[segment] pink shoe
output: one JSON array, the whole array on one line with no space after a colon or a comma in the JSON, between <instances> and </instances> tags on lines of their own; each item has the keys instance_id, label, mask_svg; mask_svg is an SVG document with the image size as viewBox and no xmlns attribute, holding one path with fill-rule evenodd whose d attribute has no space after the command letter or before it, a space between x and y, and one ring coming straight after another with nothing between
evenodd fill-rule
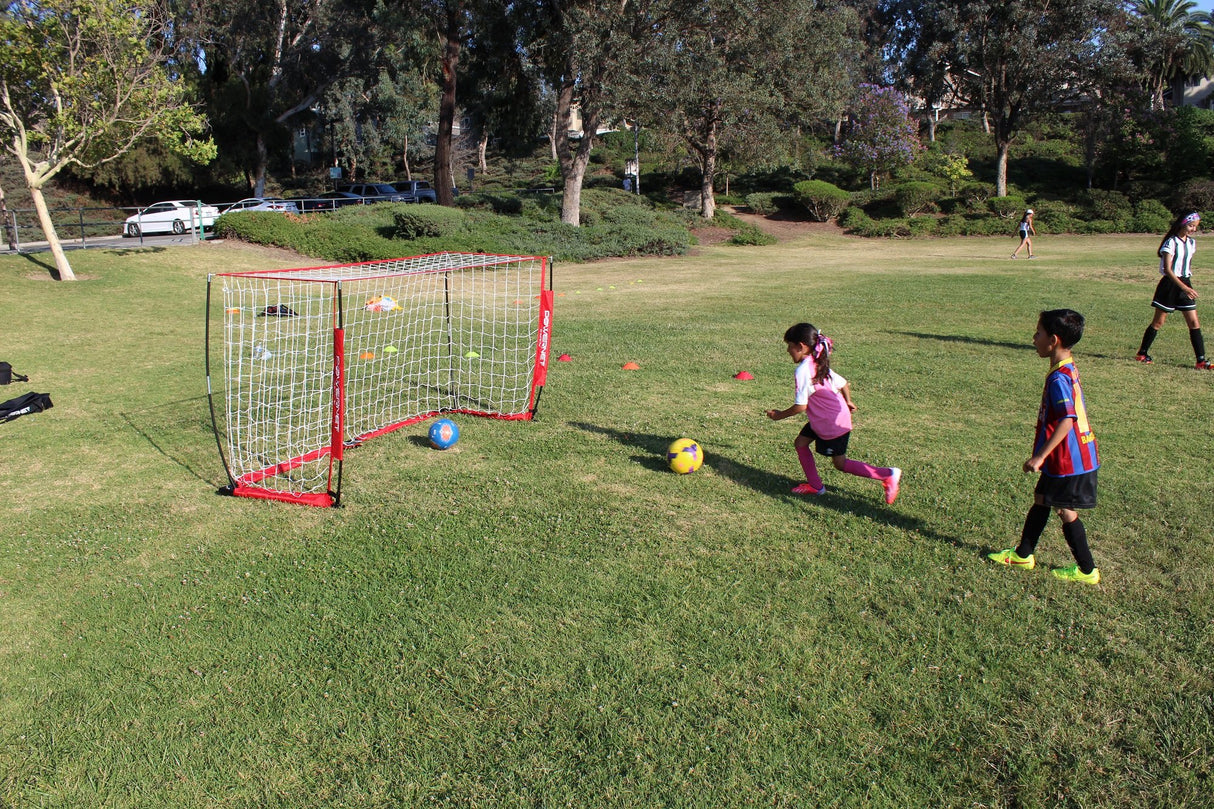
<instances>
[{"instance_id":1,"label":"pink shoe","mask_svg":"<svg viewBox=\"0 0 1214 809\"><path fill-rule=\"evenodd\" d=\"M896 467L891 467L891 472L890 476L882 481L883 487L885 491L885 499L887 504L893 504L897 498L899 493L900 480L902 475L902 470Z\"/></svg>"},{"instance_id":2,"label":"pink shoe","mask_svg":"<svg viewBox=\"0 0 1214 809\"><path fill-rule=\"evenodd\" d=\"M826 492L826 488L824 485L819 489L814 488L811 484L805 483L797 486L792 489L792 493L800 495L822 495Z\"/></svg>"}]
</instances>

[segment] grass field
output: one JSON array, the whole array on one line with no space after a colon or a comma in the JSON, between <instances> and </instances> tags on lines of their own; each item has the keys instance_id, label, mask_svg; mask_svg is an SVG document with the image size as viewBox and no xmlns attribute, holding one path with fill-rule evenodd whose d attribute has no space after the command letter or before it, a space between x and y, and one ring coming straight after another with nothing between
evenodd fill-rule
<instances>
[{"instance_id":1,"label":"grass field","mask_svg":"<svg viewBox=\"0 0 1214 809\"><path fill-rule=\"evenodd\" d=\"M6 498L0 548L0 805L7 807L720 807L1109 807L1210 806L1214 801L1214 465L1211 448L1214 374L1196 372L1183 324L1168 322L1145 368L1131 358L1149 318L1157 235L1039 239L1037 261L1008 261L1012 239L872 242L823 235L765 248L708 247L689 257L556 266L555 351L574 358L554 365L535 423L460 420L462 441L447 453L425 448L423 423L348 453L341 509L325 510L215 496L225 480L211 431L203 375L203 301L208 271L284 265L277 254L233 245L73 253L78 284L51 283L45 257L0 257L0 356L33 379L0 392L49 391L54 409L0 426L0 489ZM1090 325L1075 351L1103 461L1099 508L1084 517L1104 582L1097 587L1056 582L1047 569L1071 561L1055 519L1046 530L1034 572L995 568L984 553L1015 544L1035 480L1022 474L1047 366L1029 345L1038 311L1063 305L1081 310ZM790 404L792 367L780 338L786 326L806 318L836 339L835 367L850 380L858 406L851 456L905 469L902 498L886 507L878 485L822 467L829 493L813 500L789 495L800 474L791 445L799 424L767 421L763 410ZM666 472L660 452L677 436L697 438L709 453L704 469L685 477Z\"/></svg>"}]
</instances>

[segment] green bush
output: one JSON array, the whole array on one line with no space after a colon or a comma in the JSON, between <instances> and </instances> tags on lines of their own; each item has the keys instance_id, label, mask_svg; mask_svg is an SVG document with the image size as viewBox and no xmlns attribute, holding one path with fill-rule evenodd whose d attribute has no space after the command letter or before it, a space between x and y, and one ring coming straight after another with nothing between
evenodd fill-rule
<instances>
[{"instance_id":1,"label":"green bush","mask_svg":"<svg viewBox=\"0 0 1214 809\"><path fill-rule=\"evenodd\" d=\"M754 213L764 215L772 215L780 211L794 209L799 205L796 198L788 193L776 192L756 192L747 195L744 202Z\"/></svg>"},{"instance_id":2,"label":"green bush","mask_svg":"<svg viewBox=\"0 0 1214 809\"><path fill-rule=\"evenodd\" d=\"M1186 181L1177 190L1174 200L1174 209L1178 211L1202 211L1214 209L1214 180L1202 179Z\"/></svg>"},{"instance_id":3,"label":"green bush","mask_svg":"<svg viewBox=\"0 0 1214 809\"><path fill-rule=\"evenodd\" d=\"M911 236L919 237L931 235L936 232L937 224L937 220L932 217L915 216L908 219L908 225Z\"/></svg>"},{"instance_id":4,"label":"green bush","mask_svg":"<svg viewBox=\"0 0 1214 809\"><path fill-rule=\"evenodd\" d=\"M458 230L465 220L465 212L459 209L432 205L413 204L398 210L394 214L394 227L392 238L404 240L412 240L422 238L447 236Z\"/></svg>"},{"instance_id":5,"label":"green bush","mask_svg":"<svg viewBox=\"0 0 1214 809\"><path fill-rule=\"evenodd\" d=\"M1023 214L1026 208L1026 204L1023 197L1010 194L1006 196L989 198L986 202L987 207L991 212L1000 217L1006 219L1014 218L1019 219Z\"/></svg>"},{"instance_id":6,"label":"green bush","mask_svg":"<svg viewBox=\"0 0 1214 809\"><path fill-rule=\"evenodd\" d=\"M857 231L866 226L867 223L872 221L862 207L852 205L845 209L838 217L837 224L841 227L850 231Z\"/></svg>"},{"instance_id":7,"label":"green bush","mask_svg":"<svg viewBox=\"0 0 1214 809\"><path fill-rule=\"evenodd\" d=\"M904 216L913 217L934 207L937 199L941 196L943 189L939 186L931 182L915 181L900 184L895 189L895 198Z\"/></svg>"},{"instance_id":8,"label":"green bush","mask_svg":"<svg viewBox=\"0 0 1214 809\"><path fill-rule=\"evenodd\" d=\"M795 195L799 203L805 206L815 221L825 222L839 215L850 203L851 197L847 192L828 182L817 180L800 181L794 185Z\"/></svg>"},{"instance_id":9,"label":"green bush","mask_svg":"<svg viewBox=\"0 0 1214 809\"><path fill-rule=\"evenodd\" d=\"M1085 190L1082 197L1092 215L1090 218L1100 220L1131 220L1133 211L1129 198L1121 192L1094 188Z\"/></svg>"},{"instance_id":10,"label":"green bush","mask_svg":"<svg viewBox=\"0 0 1214 809\"><path fill-rule=\"evenodd\" d=\"M936 235L943 237L949 237L967 235L967 230L968 222L965 216L960 214L952 214L941 218L936 223Z\"/></svg>"},{"instance_id":11,"label":"green bush","mask_svg":"<svg viewBox=\"0 0 1214 809\"><path fill-rule=\"evenodd\" d=\"M1155 199L1143 199L1134 206L1134 214L1132 222L1132 227L1135 232L1146 233L1165 233L1170 226L1172 217L1170 212L1164 204Z\"/></svg>"}]
</instances>

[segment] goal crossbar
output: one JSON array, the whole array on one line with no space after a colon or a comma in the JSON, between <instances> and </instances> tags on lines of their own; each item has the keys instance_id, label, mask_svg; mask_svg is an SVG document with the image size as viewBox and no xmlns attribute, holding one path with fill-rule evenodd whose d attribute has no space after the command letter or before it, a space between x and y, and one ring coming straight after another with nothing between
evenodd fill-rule
<instances>
[{"instance_id":1,"label":"goal crossbar","mask_svg":"<svg viewBox=\"0 0 1214 809\"><path fill-rule=\"evenodd\" d=\"M548 370L553 303L551 258L461 253L440 253L406 258L332 266L220 273L208 277L206 355L208 395L218 448L230 481L225 490L235 495L326 506L339 504L344 449L445 412L509 420L528 420L535 417ZM212 355L216 353L223 383L221 395L212 388ZM223 337L212 334L214 322Z\"/></svg>"}]
</instances>

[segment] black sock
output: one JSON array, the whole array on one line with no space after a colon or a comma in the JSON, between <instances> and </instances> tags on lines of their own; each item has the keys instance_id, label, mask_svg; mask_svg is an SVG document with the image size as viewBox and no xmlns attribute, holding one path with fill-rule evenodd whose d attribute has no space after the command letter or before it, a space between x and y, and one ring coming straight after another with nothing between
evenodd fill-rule
<instances>
[{"instance_id":1,"label":"black sock","mask_svg":"<svg viewBox=\"0 0 1214 809\"><path fill-rule=\"evenodd\" d=\"M1206 361L1204 342L1202 332L1200 328L1190 329L1190 338L1196 357L1196 361L1200 363Z\"/></svg>"},{"instance_id":2,"label":"black sock","mask_svg":"<svg viewBox=\"0 0 1214 809\"><path fill-rule=\"evenodd\" d=\"M1037 544L1049 518L1050 512L1049 507L1035 503L1027 512L1020 542L1015 551L1018 556L1026 558L1034 553Z\"/></svg>"},{"instance_id":3,"label":"black sock","mask_svg":"<svg viewBox=\"0 0 1214 809\"><path fill-rule=\"evenodd\" d=\"M1158 334L1158 330L1152 326L1148 326L1145 331L1143 336L1141 345L1138 354L1143 355L1147 354L1149 349L1155 338Z\"/></svg>"},{"instance_id":4,"label":"black sock","mask_svg":"<svg viewBox=\"0 0 1214 809\"><path fill-rule=\"evenodd\" d=\"M1063 523L1063 534L1081 571L1086 574L1090 574L1095 567L1094 561L1087 540L1085 527L1081 519L1077 518L1069 523Z\"/></svg>"}]
</instances>

